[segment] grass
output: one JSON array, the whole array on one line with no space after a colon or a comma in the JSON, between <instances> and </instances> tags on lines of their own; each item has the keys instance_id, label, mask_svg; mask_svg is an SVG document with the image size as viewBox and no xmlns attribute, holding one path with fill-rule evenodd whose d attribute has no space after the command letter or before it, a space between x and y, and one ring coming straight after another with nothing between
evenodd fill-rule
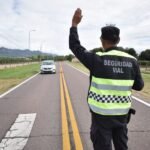
<instances>
[{"instance_id":1,"label":"grass","mask_svg":"<svg viewBox=\"0 0 150 150\"><path fill-rule=\"evenodd\" d=\"M150 67L145 68L147 67L141 67L141 72L146 74L150 74Z\"/></svg>"},{"instance_id":2,"label":"grass","mask_svg":"<svg viewBox=\"0 0 150 150\"><path fill-rule=\"evenodd\" d=\"M82 64L78 62L68 62L68 63L77 68L87 73L89 73L89 70Z\"/></svg>"},{"instance_id":3,"label":"grass","mask_svg":"<svg viewBox=\"0 0 150 150\"><path fill-rule=\"evenodd\" d=\"M142 91L137 91L139 92L134 91L134 94L140 97L143 97L148 100L150 99L150 73L149 75L146 71L146 73L142 73L142 75L144 82L144 87Z\"/></svg>"},{"instance_id":4,"label":"grass","mask_svg":"<svg viewBox=\"0 0 150 150\"><path fill-rule=\"evenodd\" d=\"M12 68L8 68L0 70L0 94L1 94L9 89L14 86L18 84L24 80L35 74L39 72L39 64L32 64L24 66L23 66Z\"/></svg>"},{"instance_id":5,"label":"grass","mask_svg":"<svg viewBox=\"0 0 150 150\"><path fill-rule=\"evenodd\" d=\"M143 90L139 92L138 90L138 92L134 91L133 92L134 95L145 99L145 100L149 100L150 98L150 73L148 72L144 72L142 69L142 75L144 82L145 85L144 86ZM87 73L89 73L88 69L85 68L81 63L77 62L71 62L70 64L75 67Z\"/></svg>"}]
</instances>

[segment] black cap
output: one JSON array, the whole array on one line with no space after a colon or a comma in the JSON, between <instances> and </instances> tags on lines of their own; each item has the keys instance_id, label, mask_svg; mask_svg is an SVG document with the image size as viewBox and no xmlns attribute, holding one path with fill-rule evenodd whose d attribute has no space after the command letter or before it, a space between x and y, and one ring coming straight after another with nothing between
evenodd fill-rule
<instances>
[{"instance_id":1,"label":"black cap","mask_svg":"<svg viewBox=\"0 0 150 150\"><path fill-rule=\"evenodd\" d=\"M120 29L114 26L109 25L111 26L106 26L101 28L102 35L101 36L102 39L107 40L113 43L116 43L119 39Z\"/></svg>"}]
</instances>

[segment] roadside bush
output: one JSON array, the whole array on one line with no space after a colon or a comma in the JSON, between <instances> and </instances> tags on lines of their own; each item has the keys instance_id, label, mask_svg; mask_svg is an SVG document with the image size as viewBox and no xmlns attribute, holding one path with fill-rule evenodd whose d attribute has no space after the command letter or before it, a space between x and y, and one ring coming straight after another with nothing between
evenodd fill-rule
<instances>
[{"instance_id":1,"label":"roadside bush","mask_svg":"<svg viewBox=\"0 0 150 150\"><path fill-rule=\"evenodd\" d=\"M21 63L30 62L33 60L26 58L10 58L4 57L0 57L0 64L12 64Z\"/></svg>"},{"instance_id":2,"label":"roadside bush","mask_svg":"<svg viewBox=\"0 0 150 150\"><path fill-rule=\"evenodd\" d=\"M140 66L146 66L150 67L150 61L139 61Z\"/></svg>"}]
</instances>

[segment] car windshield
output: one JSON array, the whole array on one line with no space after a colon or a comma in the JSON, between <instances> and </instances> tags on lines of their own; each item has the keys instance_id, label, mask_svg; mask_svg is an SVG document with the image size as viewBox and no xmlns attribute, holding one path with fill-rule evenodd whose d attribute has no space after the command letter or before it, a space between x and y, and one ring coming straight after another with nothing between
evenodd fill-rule
<instances>
[{"instance_id":1,"label":"car windshield","mask_svg":"<svg viewBox=\"0 0 150 150\"><path fill-rule=\"evenodd\" d=\"M51 62L42 62L42 65L53 65L55 63Z\"/></svg>"}]
</instances>

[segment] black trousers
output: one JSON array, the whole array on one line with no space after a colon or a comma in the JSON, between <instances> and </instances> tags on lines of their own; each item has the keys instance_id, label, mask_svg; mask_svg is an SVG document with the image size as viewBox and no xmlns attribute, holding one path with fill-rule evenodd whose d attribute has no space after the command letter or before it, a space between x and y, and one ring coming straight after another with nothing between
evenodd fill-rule
<instances>
[{"instance_id":1,"label":"black trousers","mask_svg":"<svg viewBox=\"0 0 150 150\"><path fill-rule=\"evenodd\" d=\"M128 139L127 134L127 115L121 116L104 116L93 113L92 112L92 117L91 134L91 139L93 144L94 150L112 150L112 140L115 148L115 150L127 150L128 148L127 143Z\"/></svg>"}]
</instances>

